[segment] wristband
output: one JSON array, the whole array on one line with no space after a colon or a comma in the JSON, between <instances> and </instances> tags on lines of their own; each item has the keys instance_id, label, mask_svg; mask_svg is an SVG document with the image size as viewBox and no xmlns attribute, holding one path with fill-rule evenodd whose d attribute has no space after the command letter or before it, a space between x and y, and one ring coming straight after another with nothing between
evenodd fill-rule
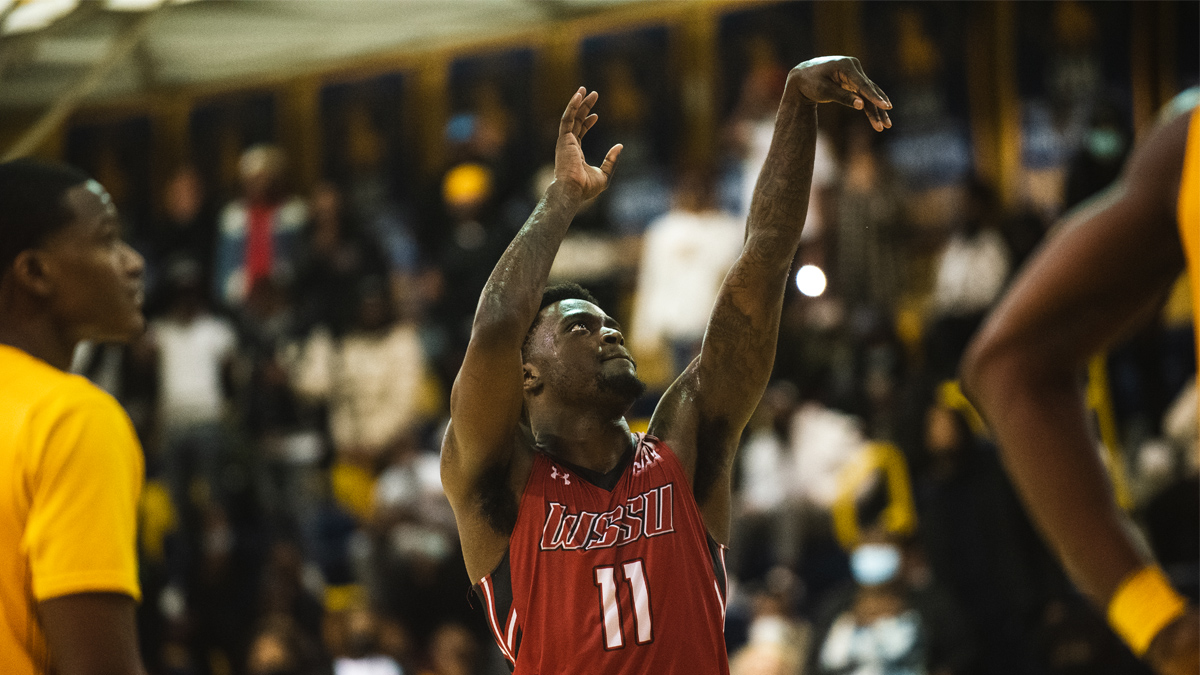
<instances>
[{"instance_id":1,"label":"wristband","mask_svg":"<svg viewBox=\"0 0 1200 675\"><path fill-rule=\"evenodd\" d=\"M1129 646L1136 656L1144 656L1153 639L1160 631L1185 611L1187 602L1171 586L1162 570L1157 565L1149 565L1128 575L1119 585L1108 606L1108 620L1113 629Z\"/></svg>"}]
</instances>

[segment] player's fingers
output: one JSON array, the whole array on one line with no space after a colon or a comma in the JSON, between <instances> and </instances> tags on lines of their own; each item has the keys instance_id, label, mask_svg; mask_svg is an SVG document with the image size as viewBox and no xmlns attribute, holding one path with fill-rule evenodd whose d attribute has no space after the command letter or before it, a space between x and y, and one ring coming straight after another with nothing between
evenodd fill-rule
<instances>
[{"instance_id":1,"label":"player's fingers","mask_svg":"<svg viewBox=\"0 0 1200 675\"><path fill-rule=\"evenodd\" d=\"M823 100L835 102L854 109L863 110L865 106L863 98L859 93L856 85L847 79L843 79L837 84L830 84L823 89L821 99Z\"/></svg>"},{"instance_id":2,"label":"player's fingers","mask_svg":"<svg viewBox=\"0 0 1200 675\"><path fill-rule=\"evenodd\" d=\"M890 120L886 110L876 105L868 99L864 99L864 112L867 116L873 127L877 131L881 131L886 128L890 127Z\"/></svg>"},{"instance_id":3,"label":"player's fingers","mask_svg":"<svg viewBox=\"0 0 1200 675\"><path fill-rule=\"evenodd\" d=\"M876 106L886 111L892 108L892 103L885 93L866 75L857 59L853 59L852 63L854 67L853 78L859 93Z\"/></svg>"},{"instance_id":4,"label":"player's fingers","mask_svg":"<svg viewBox=\"0 0 1200 675\"><path fill-rule=\"evenodd\" d=\"M609 150L601 164L600 169L605 175L607 180L610 182L619 156L623 148L623 144L616 144Z\"/></svg>"},{"instance_id":5,"label":"player's fingers","mask_svg":"<svg viewBox=\"0 0 1200 675\"><path fill-rule=\"evenodd\" d=\"M873 128L877 131L881 131L888 126L890 122L885 121L885 115L884 111L873 104L868 103L864 110Z\"/></svg>"},{"instance_id":6,"label":"player's fingers","mask_svg":"<svg viewBox=\"0 0 1200 675\"><path fill-rule=\"evenodd\" d=\"M586 118L583 122L582 129L577 137L581 140L594 125L598 119L598 115L593 113Z\"/></svg>"},{"instance_id":7,"label":"player's fingers","mask_svg":"<svg viewBox=\"0 0 1200 675\"><path fill-rule=\"evenodd\" d=\"M578 138L585 132L584 126L585 122L597 100L599 95L597 91L592 91L583 98L575 114L574 127L574 132Z\"/></svg>"},{"instance_id":8,"label":"player's fingers","mask_svg":"<svg viewBox=\"0 0 1200 675\"><path fill-rule=\"evenodd\" d=\"M560 121L559 136L572 132L575 122L576 112L583 99L584 88L580 87L578 91L571 97Z\"/></svg>"}]
</instances>

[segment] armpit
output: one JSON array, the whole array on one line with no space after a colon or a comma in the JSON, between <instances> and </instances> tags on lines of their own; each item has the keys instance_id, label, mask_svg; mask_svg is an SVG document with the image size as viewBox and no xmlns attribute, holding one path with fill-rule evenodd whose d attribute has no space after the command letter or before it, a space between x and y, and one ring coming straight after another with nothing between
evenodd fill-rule
<instances>
[{"instance_id":1,"label":"armpit","mask_svg":"<svg viewBox=\"0 0 1200 675\"><path fill-rule=\"evenodd\" d=\"M490 466L480 474L475 489L479 511L484 520L493 531L506 537L511 535L517 523L519 501L512 492L509 482L510 466L506 463L497 463Z\"/></svg>"}]
</instances>

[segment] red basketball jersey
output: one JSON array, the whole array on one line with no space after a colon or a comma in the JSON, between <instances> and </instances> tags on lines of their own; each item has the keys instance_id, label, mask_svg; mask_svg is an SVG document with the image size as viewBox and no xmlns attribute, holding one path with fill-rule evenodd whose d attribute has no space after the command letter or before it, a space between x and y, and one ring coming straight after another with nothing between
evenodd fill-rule
<instances>
[{"instance_id":1,"label":"red basketball jersey","mask_svg":"<svg viewBox=\"0 0 1200 675\"><path fill-rule=\"evenodd\" d=\"M672 451L658 439L644 435L611 492L586 480L576 471L538 452L520 503L518 518L504 560L475 587L498 645L517 675L548 675L598 673L609 675L728 674L724 634L726 583L724 548L708 535L685 472Z\"/></svg>"}]
</instances>

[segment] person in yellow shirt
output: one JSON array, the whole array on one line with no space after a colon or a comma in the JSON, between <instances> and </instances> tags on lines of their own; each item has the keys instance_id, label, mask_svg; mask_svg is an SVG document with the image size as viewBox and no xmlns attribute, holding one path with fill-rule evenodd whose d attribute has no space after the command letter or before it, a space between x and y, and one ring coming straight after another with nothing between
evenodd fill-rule
<instances>
[{"instance_id":1,"label":"person in yellow shirt","mask_svg":"<svg viewBox=\"0 0 1200 675\"><path fill-rule=\"evenodd\" d=\"M7 675L88 674L139 675L144 672L137 647L135 608L140 599L136 557L136 506L143 480L143 456L129 418L113 398L83 378L66 372L78 341L127 341L142 332L142 257L121 240L116 211L105 189L75 169L25 160L0 163L0 670Z\"/></svg>"},{"instance_id":2,"label":"person in yellow shirt","mask_svg":"<svg viewBox=\"0 0 1200 675\"><path fill-rule=\"evenodd\" d=\"M1131 649L1162 675L1196 675L1200 670L1200 619L1196 607L1173 590L1165 574L1135 544L1114 501L1088 426L1079 375L1087 361L1154 312L1187 264L1189 268L1195 307L1200 308L1200 127L1200 92L1192 90L1180 95L1129 158L1119 179L1100 196L1074 210L1014 283L967 351L962 374L966 389L996 435L1007 468L1030 513L1080 589L1107 612L1109 623Z\"/></svg>"}]
</instances>

